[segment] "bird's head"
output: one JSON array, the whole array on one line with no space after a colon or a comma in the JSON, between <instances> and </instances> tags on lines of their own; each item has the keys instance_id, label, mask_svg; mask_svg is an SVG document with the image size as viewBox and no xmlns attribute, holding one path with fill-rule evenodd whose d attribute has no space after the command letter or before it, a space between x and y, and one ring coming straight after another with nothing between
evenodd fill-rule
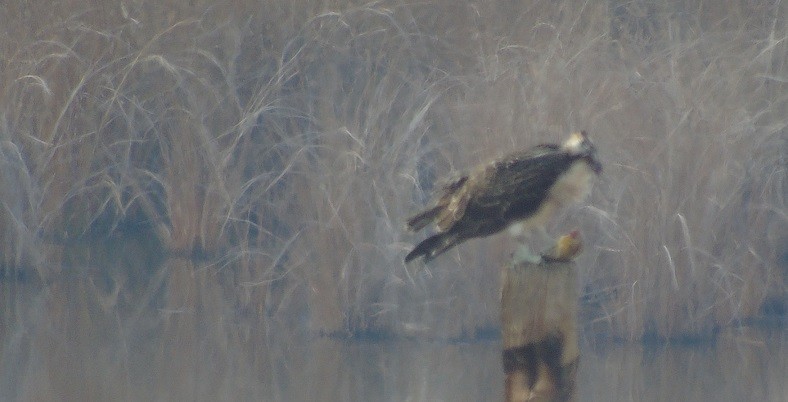
<instances>
[{"instance_id":1,"label":"bird's head","mask_svg":"<svg viewBox=\"0 0 788 402\"><path fill-rule=\"evenodd\" d=\"M590 140L586 131L581 131L577 132L573 132L567 140L562 144L562 148L571 154L581 156L589 165L596 174L600 174L602 170L602 166L597 158L595 145Z\"/></svg>"}]
</instances>

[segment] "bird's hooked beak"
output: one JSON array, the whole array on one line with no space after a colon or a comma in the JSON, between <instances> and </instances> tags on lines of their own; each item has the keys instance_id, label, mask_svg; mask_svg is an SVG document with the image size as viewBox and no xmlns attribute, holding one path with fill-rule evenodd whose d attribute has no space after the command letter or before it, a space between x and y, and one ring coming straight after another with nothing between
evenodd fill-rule
<instances>
[{"instance_id":1,"label":"bird's hooked beak","mask_svg":"<svg viewBox=\"0 0 788 402\"><path fill-rule=\"evenodd\" d=\"M589 165L595 174L599 175L602 171L602 166L600 162L595 158L592 156L586 159Z\"/></svg>"}]
</instances>

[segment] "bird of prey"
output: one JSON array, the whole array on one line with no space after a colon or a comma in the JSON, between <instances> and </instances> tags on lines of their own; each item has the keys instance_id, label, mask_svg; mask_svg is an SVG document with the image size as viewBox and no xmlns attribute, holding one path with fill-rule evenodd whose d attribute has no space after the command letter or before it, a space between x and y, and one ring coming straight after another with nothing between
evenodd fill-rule
<instances>
[{"instance_id":1,"label":"bird of prey","mask_svg":"<svg viewBox=\"0 0 788 402\"><path fill-rule=\"evenodd\" d=\"M543 144L524 151L514 153L489 163L478 166L469 173L449 181L443 188L439 196L432 206L407 220L407 228L412 231L419 231L434 221L438 232L421 242L404 258L406 263L422 256L426 262L468 239L488 236L509 228L513 235L526 234L536 230L543 236L547 237L545 226L549 220L559 209L570 204L582 201L589 192L592 179L601 173L602 167L596 156L596 149L586 132L574 132L563 144ZM518 251L519 259L541 259L525 247Z\"/></svg>"}]
</instances>

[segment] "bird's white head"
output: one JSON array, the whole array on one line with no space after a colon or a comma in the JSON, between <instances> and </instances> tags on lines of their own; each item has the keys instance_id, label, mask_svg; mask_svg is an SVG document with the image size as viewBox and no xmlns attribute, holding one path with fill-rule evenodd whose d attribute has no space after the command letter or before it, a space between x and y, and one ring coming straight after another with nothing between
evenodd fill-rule
<instances>
[{"instance_id":1,"label":"bird's white head","mask_svg":"<svg viewBox=\"0 0 788 402\"><path fill-rule=\"evenodd\" d=\"M587 132L583 131L573 132L570 136L562 145L563 149L570 152L574 154L578 154L586 152L593 146L588 138Z\"/></svg>"},{"instance_id":2,"label":"bird's white head","mask_svg":"<svg viewBox=\"0 0 788 402\"><path fill-rule=\"evenodd\" d=\"M595 173L600 174L602 169L600 164L596 157L596 149L594 145L588 137L587 131L580 131L578 132L573 132L567 140L562 145L562 149L571 154L581 156L587 161Z\"/></svg>"}]
</instances>

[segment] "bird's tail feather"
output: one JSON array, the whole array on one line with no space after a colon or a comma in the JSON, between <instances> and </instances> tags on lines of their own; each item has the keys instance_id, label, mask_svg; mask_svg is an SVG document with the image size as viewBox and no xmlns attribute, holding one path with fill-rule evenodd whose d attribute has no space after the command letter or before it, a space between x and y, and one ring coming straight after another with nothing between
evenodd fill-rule
<instances>
[{"instance_id":1,"label":"bird's tail feather","mask_svg":"<svg viewBox=\"0 0 788 402\"><path fill-rule=\"evenodd\" d=\"M428 238L419 243L405 258L405 264L419 257L423 256L425 262L428 262L457 244L457 235L450 233L439 233Z\"/></svg>"},{"instance_id":2,"label":"bird's tail feather","mask_svg":"<svg viewBox=\"0 0 788 402\"><path fill-rule=\"evenodd\" d=\"M441 212L442 206L438 205L422 212L408 219L406 225L408 230L413 231L418 231L425 227L433 221L434 221L437 216Z\"/></svg>"}]
</instances>

